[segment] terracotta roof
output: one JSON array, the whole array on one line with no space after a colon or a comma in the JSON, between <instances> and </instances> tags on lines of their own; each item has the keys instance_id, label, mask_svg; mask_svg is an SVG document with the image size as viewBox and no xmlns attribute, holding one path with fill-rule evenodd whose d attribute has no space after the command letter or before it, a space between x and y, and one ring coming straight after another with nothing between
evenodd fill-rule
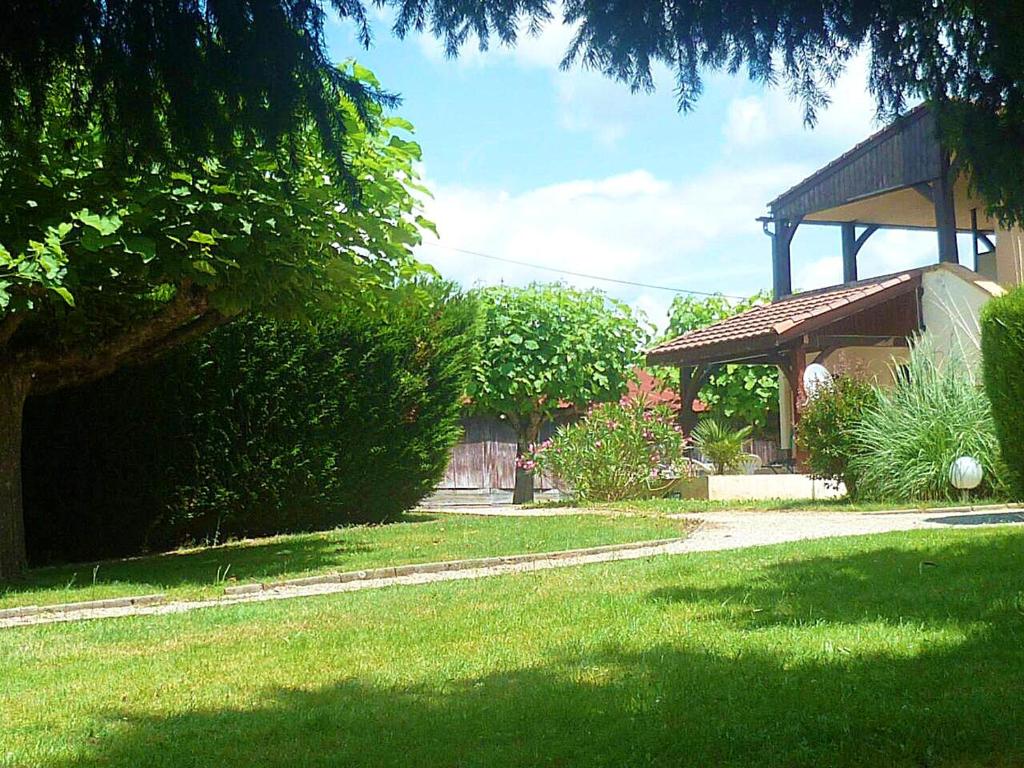
<instances>
[{"instance_id":1,"label":"terracotta roof","mask_svg":"<svg viewBox=\"0 0 1024 768\"><path fill-rule=\"evenodd\" d=\"M923 268L824 289L796 294L770 304L758 306L707 327L691 331L657 346L648 352L648 362L656 364L672 364L694 362L724 362L733 354L733 359L771 352L786 342L823 326L910 291L919 285ZM706 358L725 355L716 361Z\"/></svg>"}]
</instances>

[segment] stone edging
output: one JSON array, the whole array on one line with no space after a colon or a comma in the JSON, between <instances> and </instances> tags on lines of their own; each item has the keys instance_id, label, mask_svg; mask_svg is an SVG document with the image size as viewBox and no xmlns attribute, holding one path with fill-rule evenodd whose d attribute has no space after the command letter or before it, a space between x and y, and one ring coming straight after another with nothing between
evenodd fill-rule
<instances>
[{"instance_id":1,"label":"stone edging","mask_svg":"<svg viewBox=\"0 0 1024 768\"><path fill-rule=\"evenodd\" d=\"M421 574L448 572L543 561L554 561L610 552L626 551L683 542L687 537L635 542L558 551L382 567L357 571L335 572L277 582L244 584L225 587L224 596L241 596L287 588L374 580ZM110 608L128 608L169 603L168 596L163 593L57 604L19 606L0 610L0 621L51 614L72 614Z\"/></svg>"},{"instance_id":2,"label":"stone edging","mask_svg":"<svg viewBox=\"0 0 1024 768\"><path fill-rule=\"evenodd\" d=\"M314 576L266 583L254 583L225 587L225 595L245 595L283 588L364 581L413 575L465 570L543 561L552 561L590 555L668 545L684 541L687 537L678 537L670 539L651 540L557 551L425 563L383 567L357 571L327 573Z\"/></svg>"},{"instance_id":3,"label":"stone edging","mask_svg":"<svg viewBox=\"0 0 1024 768\"><path fill-rule=\"evenodd\" d=\"M148 595L103 599L91 601L38 605L32 605L0 609L0 619L18 618L50 613L62 613L84 611L106 608L123 608L157 604L166 602L167 598L166 594L158 593Z\"/></svg>"},{"instance_id":4,"label":"stone edging","mask_svg":"<svg viewBox=\"0 0 1024 768\"><path fill-rule=\"evenodd\" d=\"M1024 512L1024 505L1011 503L1003 504L977 505L965 505L948 507L904 508L892 510L865 511L860 513L867 515L923 514L950 514L975 513L1018 512Z\"/></svg>"}]
</instances>

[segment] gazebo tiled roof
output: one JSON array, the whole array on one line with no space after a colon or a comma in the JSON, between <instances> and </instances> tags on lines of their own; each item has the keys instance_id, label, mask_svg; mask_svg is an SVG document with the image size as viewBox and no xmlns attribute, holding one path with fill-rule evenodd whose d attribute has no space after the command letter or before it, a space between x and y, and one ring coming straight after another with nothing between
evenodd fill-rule
<instances>
[{"instance_id":1,"label":"gazebo tiled roof","mask_svg":"<svg viewBox=\"0 0 1024 768\"><path fill-rule=\"evenodd\" d=\"M691 331L659 345L648 352L648 362L656 364L678 364L731 359L769 353L792 339L916 289L920 285L922 268L824 289L796 294L769 304L754 307L738 315L707 327Z\"/></svg>"}]
</instances>

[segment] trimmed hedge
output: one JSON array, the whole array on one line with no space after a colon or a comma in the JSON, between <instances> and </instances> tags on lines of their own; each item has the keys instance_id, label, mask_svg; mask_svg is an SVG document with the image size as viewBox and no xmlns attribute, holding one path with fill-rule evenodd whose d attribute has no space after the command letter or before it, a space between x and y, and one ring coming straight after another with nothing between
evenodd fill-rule
<instances>
[{"instance_id":1,"label":"trimmed hedge","mask_svg":"<svg viewBox=\"0 0 1024 768\"><path fill-rule=\"evenodd\" d=\"M443 474L452 445L459 439L460 400L476 356L476 305L446 285L432 285L427 303L408 294L377 316L344 314L310 324L241 319L151 367L121 372L90 387L31 401L26 412L24 467L28 543L35 562L118 555L237 537L321 529L352 522L377 522L395 518L427 495Z\"/></svg>"},{"instance_id":2,"label":"trimmed hedge","mask_svg":"<svg viewBox=\"0 0 1024 768\"><path fill-rule=\"evenodd\" d=\"M993 299L983 308L981 320L984 383L992 408L1002 454L1008 468L1010 485L1016 498L1024 500L1024 288L1017 288L1004 296Z\"/></svg>"}]
</instances>

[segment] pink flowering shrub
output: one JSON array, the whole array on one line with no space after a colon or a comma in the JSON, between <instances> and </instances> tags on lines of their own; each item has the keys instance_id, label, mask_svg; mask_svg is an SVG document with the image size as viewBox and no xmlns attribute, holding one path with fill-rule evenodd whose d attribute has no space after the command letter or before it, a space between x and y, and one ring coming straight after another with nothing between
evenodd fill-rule
<instances>
[{"instance_id":1,"label":"pink flowering shrub","mask_svg":"<svg viewBox=\"0 0 1024 768\"><path fill-rule=\"evenodd\" d=\"M663 406L645 409L642 403L623 402L594 406L580 422L562 427L553 439L544 442L522 457L521 464L524 468L541 470L550 473L564 488L572 490L577 499L592 501L610 501L648 496L668 486L675 478L685 474L687 465L683 456L685 439L670 410Z\"/></svg>"}]
</instances>

